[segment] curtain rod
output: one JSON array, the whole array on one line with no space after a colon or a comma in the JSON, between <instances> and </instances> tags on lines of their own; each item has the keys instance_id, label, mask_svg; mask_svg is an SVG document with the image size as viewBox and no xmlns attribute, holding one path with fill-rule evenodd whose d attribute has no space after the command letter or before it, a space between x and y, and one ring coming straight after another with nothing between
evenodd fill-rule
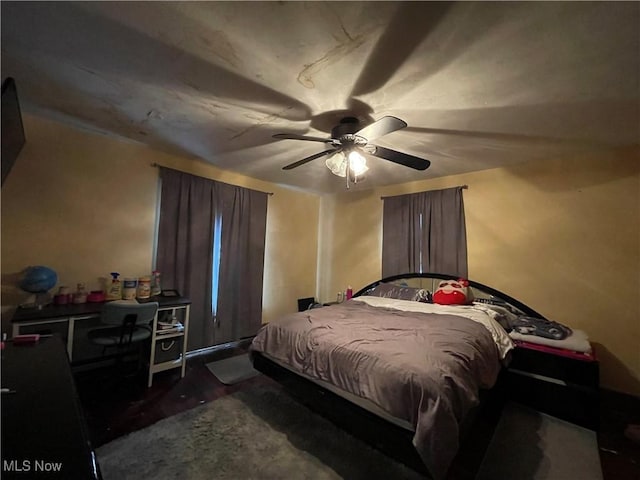
<instances>
[{"instance_id":1,"label":"curtain rod","mask_svg":"<svg viewBox=\"0 0 640 480\"><path fill-rule=\"evenodd\" d=\"M191 175L198 176L202 178L208 178L206 179L211 180L220 181L218 180L212 179L198 175L194 175L193 173L187 172L169 167L153 162L153 163L149 164L153 167L161 167L166 168L184 173ZM246 187L241 187L243 188L247 188L250 190L259 191L257 192L268 194L266 195L273 196L275 192L266 192ZM220 182L223 183L227 183L225 182Z\"/></svg>"},{"instance_id":2,"label":"curtain rod","mask_svg":"<svg viewBox=\"0 0 640 480\"><path fill-rule=\"evenodd\" d=\"M404 195L405 194L401 194L399 195L385 196L381 196L380 199L382 200L396 196ZM470 188L465 184L457 187L448 187L451 188L455 188L466 189ZM413 192L416 193L422 193L420 192ZM441 190L445 190L443 189L438 189ZM408 195L410 195L409 193Z\"/></svg>"}]
</instances>

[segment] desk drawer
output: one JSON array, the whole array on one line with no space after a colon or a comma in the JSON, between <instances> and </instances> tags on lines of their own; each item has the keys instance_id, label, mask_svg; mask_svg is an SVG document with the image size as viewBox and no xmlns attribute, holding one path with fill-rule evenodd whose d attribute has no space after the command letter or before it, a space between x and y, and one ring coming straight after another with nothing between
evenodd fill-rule
<instances>
[{"instance_id":1,"label":"desk drawer","mask_svg":"<svg viewBox=\"0 0 640 480\"><path fill-rule=\"evenodd\" d=\"M19 324L19 334L34 334L47 335L58 334L65 344L67 341L69 324L68 320L64 319L62 320L54 320L47 322L41 322L34 324Z\"/></svg>"}]
</instances>

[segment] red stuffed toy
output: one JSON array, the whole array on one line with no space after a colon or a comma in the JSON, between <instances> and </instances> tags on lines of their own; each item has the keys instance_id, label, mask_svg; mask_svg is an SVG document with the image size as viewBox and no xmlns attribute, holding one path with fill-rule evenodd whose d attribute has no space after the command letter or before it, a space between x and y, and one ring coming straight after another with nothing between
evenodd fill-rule
<instances>
[{"instance_id":1,"label":"red stuffed toy","mask_svg":"<svg viewBox=\"0 0 640 480\"><path fill-rule=\"evenodd\" d=\"M433 295L433 302L442 305L460 305L473 303L474 298L473 293L469 285L468 279L459 279L457 280L445 280L440 283Z\"/></svg>"}]
</instances>

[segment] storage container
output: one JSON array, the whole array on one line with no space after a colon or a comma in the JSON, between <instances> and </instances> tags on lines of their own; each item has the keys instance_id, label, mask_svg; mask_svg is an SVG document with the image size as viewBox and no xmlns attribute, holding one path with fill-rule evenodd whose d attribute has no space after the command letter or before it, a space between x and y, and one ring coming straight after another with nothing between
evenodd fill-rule
<instances>
[{"instance_id":1,"label":"storage container","mask_svg":"<svg viewBox=\"0 0 640 480\"><path fill-rule=\"evenodd\" d=\"M136 290L137 284L137 280L134 278L125 278L123 282L122 298L126 300L135 300L137 291Z\"/></svg>"},{"instance_id":2,"label":"storage container","mask_svg":"<svg viewBox=\"0 0 640 480\"><path fill-rule=\"evenodd\" d=\"M142 299L148 299L151 295L151 278L148 276L142 276L144 277L139 277L137 287L137 292L136 297Z\"/></svg>"},{"instance_id":3,"label":"storage container","mask_svg":"<svg viewBox=\"0 0 640 480\"><path fill-rule=\"evenodd\" d=\"M183 340L182 336L176 338L161 340L157 340L156 345L154 364L158 364L166 362L180 359L181 353L181 343Z\"/></svg>"}]
</instances>

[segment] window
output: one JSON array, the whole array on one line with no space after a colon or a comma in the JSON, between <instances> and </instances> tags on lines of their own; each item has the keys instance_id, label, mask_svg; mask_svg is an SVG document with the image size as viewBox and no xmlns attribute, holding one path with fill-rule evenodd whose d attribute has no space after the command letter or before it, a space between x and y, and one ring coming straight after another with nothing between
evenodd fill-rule
<instances>
[{"instance_id":1,"label":"window","mask_svg":"<svg viewBox=\"0 0 640 480\"><path fill-rule=\"evenodd\" d=\"M382 277L408 273L438 273L456 275L467 278L467 257L466 232L462 192L463 186L448 189L422 192L384 198L383 217Z\"/></svg>"},{"instance_id":2,"label":"window","mask_svg":"<svg viewBox=\"0 0 640 480\"><path fill-rule=\"evenodd\" d=\"M215 319L217 310L218 300L218 294L219 278L221 254L222 223L222 216L217 215L214 222L213 233L213 249L212 256L213 260L212 265L212 277L211 306L214 319Z\"/></svg>"}]
</instances>

